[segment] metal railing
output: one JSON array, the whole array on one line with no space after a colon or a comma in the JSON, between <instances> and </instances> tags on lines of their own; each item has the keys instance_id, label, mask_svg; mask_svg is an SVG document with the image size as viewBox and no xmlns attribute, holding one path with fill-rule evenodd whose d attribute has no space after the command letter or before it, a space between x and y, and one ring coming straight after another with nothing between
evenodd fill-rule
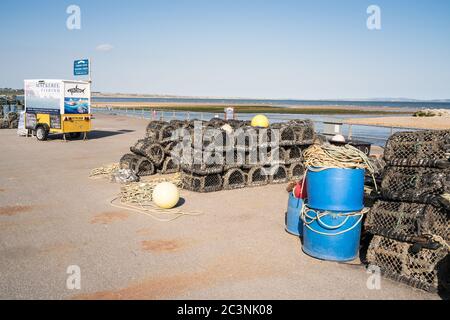
<instances>
[{"instance_id":1,"label":"metal railing","mask_svg":"<svg viewBox=\"0 0 450 320\"><path fill-rule=\"evenodd\" d=\"M304 114L266 114L270 121L283 122L301 118L305 119L308 118L312 120L318 133L326 135L342 134L350 140L364 140L378 146L384 146L388 138L396 132L403 131L416 131L419 129L392 126L353 124L346 123L341 119L331 119L325 115L321 116ZM163 120L167 121L174 120L191 120L195 119L204 120L209 120L215 117L224 117L223 113L185 111L171 110L168 108L163 110L161 109L145 107L121 107L116 106L112 107L93 107L91 112L116 115L121 115L151 120ZM340 127L339 132L328 132L325 130L326 124L334 124ZM251 120L255 114L251 114L237 113L237 119L242 120Z\"/></svg>"}]
</instances>

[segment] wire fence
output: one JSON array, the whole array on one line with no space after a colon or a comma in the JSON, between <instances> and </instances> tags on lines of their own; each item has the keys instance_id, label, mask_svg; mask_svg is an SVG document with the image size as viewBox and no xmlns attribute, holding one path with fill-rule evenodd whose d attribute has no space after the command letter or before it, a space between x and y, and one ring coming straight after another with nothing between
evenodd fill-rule
<instances>
[{"instance_id":1,"label":"wire fence","mask_svg":"<svg viewBox=\"0 0 450 320\"><path fill-rule=\"evenodd\" d=\"M278 113L274 114L266 114L271 122L286 122L295 119L309 119L314 122L316 131L321 134L328 136L332 136L336 134L341 134L350 140L362 140L378 146L384 147L388 138L394 133L402 131L416 131L419 129L390 126L351 124L345 123L344 119L334 118L323 115L299 114L289 114ZM167 121L176 120L209 120L213 118L223 118L225 113L183 111L166 109L154 109L147 107L121 107L116 106L112 107L93 107L91 112L101 114L118 115L153 120L163 120ZM234 119L243 120L250 120L257 114L247 113L236 113Z\"/></svg>"}]
</instances>

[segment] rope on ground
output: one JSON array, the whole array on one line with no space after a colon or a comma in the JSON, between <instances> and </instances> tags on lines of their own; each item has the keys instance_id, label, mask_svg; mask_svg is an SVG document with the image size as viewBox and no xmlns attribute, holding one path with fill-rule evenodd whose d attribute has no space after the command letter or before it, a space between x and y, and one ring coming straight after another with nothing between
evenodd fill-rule
<instances>
[{"instance_id":1,"label":"rope on ground","mask_svg":"<svg viewBox=\"0 0 450 320\"><path fill-rule=\"evenodd\" d=\"M93 169L90 174L88 178L95 179L109 177L120 169L120 167L118 163L112 163L114 164L105 165L101 167Z\"/></svg>"},{"instance_id":2,"label":"rope on ground","mask_svg":"<svg viewBox=\"0 0 450 320\"><path fill-rule=\"evenodd\" d=\"M162 182L170 182L174 184L178 187L181 187L182 183L180 174L178 173L174 175L162 178L153 179L147 182L135 183L131 183L124 186L121 189L120 195L111 200L110 204L114 207L139 213L146 215L159 222L169 222L177 219L183 216L196 216L204 214L198 211L192 211L190 212L184 211L178 208L170 209L163 209L156 206L152 201L152 197L153 191L158 184ZM161 216L171 215L173 216L169 218L161 218Z\"/></svg>"}]
</instances>

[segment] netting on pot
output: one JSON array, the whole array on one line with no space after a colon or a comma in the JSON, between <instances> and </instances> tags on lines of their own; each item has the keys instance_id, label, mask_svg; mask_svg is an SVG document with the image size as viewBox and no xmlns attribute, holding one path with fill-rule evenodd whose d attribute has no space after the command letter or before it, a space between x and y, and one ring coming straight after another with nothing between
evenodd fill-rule
<instances>
[{"instance_id":1,"label":"netting on pot","mask_svg":"<svg viewBox=\"0 0 450 320\"><path fill-rule=\"evenodd\" d=\"M448 161L450 158L450 130L427 130L429 131L405 132L396 133L389 138L384 153L384 158L388 164L396 165L417 166L433 166L446 165L448 168Z\"/></svg>"},{"instance_id":2,"label":"netting on pot","mask_svg":"<svg viewBox=\"0 0 450 320\"><path fill-rule=\"evenodd\" d=\"M241 151L234 149L230 149L232 150L228 150L223 153L225 161L224 164L224 171L226 171L233 168L242 168L245 163L245 154L247 154L243 151Z\"/></svg>"},{"instance_id":3,"label":"netting on pot","mask_svg":"<svg viewBox=\"0 0 450 320\"><path fill-rule=\"evenodd\" d=\"M148 144L150 140L148 139L141 139L137 141L136 144L130 147L130 151L135 154L145 156L145 148Z\"/></svg>"},{"instance_id":4,"label":"netting on pot","mask_svg":"<svg viewBox=\"0 0 450 320\"><path fill-rule=\"evenodd\" d=\"M381 186L382 195L385 199L410 202L429 203L433 203L437 197L445 193L450 193L450 169L445 169L414 167L386 167Z\"/></svg>"},{"instance_id":5,"label":"netting on pot","mask_svg":"<svg viewBox=\"0 0 450 320\"><path fill-rule=\"evenodd\" d=\"M131 164L131 168L137 175L141 177L146 176L150 176L155 174L156 170L154 165L151 161L144 157L138 157L138 160L134 163Z\"/></svg>"},{"instance_id":6,"label":"netting on pot","mask_svg":"<svg viewBox=\"0 0 450 320\"><path fill-rule=\"evenodd\" d=\"M210 192L214 192L222 190L223 181L220 174L214 174L203 176L198 175L190 173L183 172L181 175L182 185L184 189L196 192L206 193Z\"/></svg>"},{"instance_id":7,"label":"netting on pot","mask_svg":"<svg viewBox=\"0 0 450 320\"><path fill-rule=\"evenodd\" d=\"M274 125L270 127L262 129L258 129L258 147L269 148L278 148L280 145L280 129L277 129L278 126Z\"/></svg>"},{"instance_id":8,"label":"netting on pot","mask_svg":"<svg viewBox=\"0 0 450 320\"><path fill-rule=\"evenodd\" d=\"M289 145L293 145L297 143L296 135L294 129L288 126L282 126L280 129L280 145L283 146Z\"/></svg>"},{"instance_id":9,"label":"netting on pot","mask_svg":"<svg viewBox=\"0 0 450 320\"><path fill-rule=\"evenodd\" d=\"M160 131L160 130L163 126L167 124L165 121L158 121L154 120L156 121L150 121L146 129L146 136L154 141L159 141Z\"/></svg>"},{"instance_id":10,"label":"netting on pot","mask_svg":"<svg viewBox=\"0 0 450 320\"><path fill-rule=\"evenodd\" d=\"M159 134L158 139L160 143L162 143L169 142L173 140L173 134L176 129L172 126L169 124L164 124L159 130Z\"/></svg>"},{"instance_id":11,"label":"netting on pot","mask_svg":"<svg viewBox=\"0 0 450 320\"><path fill-rule=\"evenodd\" d=\"M153 143L151 144L146 146L144 150L144 155L150 160L155 164L153 165L159 166L162 164L165 158L165 152L163 147L158 143Z\"/></svg>"},{"instance_id":12,"label":"netting on pot","mask_svg":"<svg viewBox=\"0 0 450 320\"><path fill-rule=\"evenodd\" d=\"M247 171L247 185L252 187L261 186L267 185L269 182L269 177L267 174L266 169L261 166L256 166Z\"/></svg>"},{"instance_id":13,"label":"netting on pot","mask_svg":"<svg viewBox=\"0 0 450 320\"><path fill-rule=\"evenodd\" d=\"M0 119L0 128L3 129L8 129L9 127L9 121L6 119Z\"/></svg>"},{"instance_id":14,"label":"netting on pot","mask_svg":"<svg viewBox=\"0 0 450 320\"><path fill-rule=\"evenodd\" d=\"M192 150L192 152L187 152L182 155L181 168L182 170L200 175L207 175L215 173L219 173L223 172L224 168L224 158L222 153L210 152L203 151L199 150Z\"/></svg>"},{"instance_id":15,"label":"netting on pot","mask_svg":"<svg viewBox=\"0 0 450 320\"><path fill-rule=\"evenodd\" d=\"M285 165L275 165L277 166L267 167L266 166L265 170L268 170L269 177L269 181L271 184L284 183L288 181L288 173Z\"/></svg>"},{"instance_id":16,"label":"netting on pot","mask_svg":"<svg viewBox=\"0 0 450 320\"><path fill-rule=\"evenodd\" d=\"M176 129L181 129L186 128L190 125L189 124L187 121L179 120L171 120L169 123L169 125Z\"/></svg>"},{"instance_id":17,"label":"netting on pot","mask_svg":"<svg viewBox=\"0 0 450 320\"><path fill-rule=\"evenodd\" d=\"M315 134L314 123L310 120L303 120L295 119L297 120L292 120L287 123L287 124L295 133L295 135L296 143L300 145L308 144L312 144L314 140L316 135Z\"/></svg>"},{"instance_id":18,"label":"netting on pot","mask_svg":"<svg viewBox=\"0 0 450 320\"><path fill-rule=\"evenodd\" d=\"M202 146L204 150L209 152L216 151L225 151L234 149L234 145L235 141L234 138L225 131L220 129L210 128L205 128L202 134Z\"/></svg>"},{"instance_id":19,"label":"netting on pot","mask_svg":"<svg viewBox=\"0 0 450 320\"><path fill-rule=\"evenodd\" d=\"M291 180L297 181L303 178L303 177L305 173L305 168L303 164L301 163L294 163L296 164L291 164L288 169L288 179Z\"/></svg>"},{"instance_id":20,"label":"netting on pot","mask_svg":"<svg viewBox=\"0 0 450 320\"><path fill-rule=\"evenodd\" d=\"M431 292L436 292L441 289L449 289L449 267L449 257L447 249L442 247L436 250L432 250L426 249L418 250L411 244L394 240L380 236L375 236L371 242L367 254L367 260L370 265L378 266L383 274L387 277L406 284L413 287Z\"/></svg>"},{"instance_id":21,"label":"netting on pot","mask_svg":"<svg viewBox=\"0 0 450 320\"><path fill-rule=\"evenodd\" d=\"M450 240L449 233L449 225L448 212L443 208L425 204L388 201L377 201L367 215L365 222L365 227L370 233L380 235L401 241L414 242L419 238L426 242L433 242L429 235L437 235L448 241Z\"/></svg>"},{"instance_id":22,"label":"netting on pot","mask_svg":"<svg viewBox=\"0 0 450 320\"><path fill-rule=\"evenodd\" d=\"M180 171L180 165L179 161L176 160L169 156L170 157L166 157L164 161L160 170L160 173L163 174L171 174L176 173Z\"/></svg>"},{"instance_id":23,"label":"netting on pot","mask_svg":"<svg viewBox=\"0 0 450 320\"><path fill-rule=\"evenodd\" d=\"M245 172L240 169L236 168L235 169L231 169L226 172L223 177L223 189L226 190L236 189L245 187L247 183L247 178Z\"/></svg>"},{"instance_id":24,"label":"netting on pot","mask_svg":"<svg viewBox=\"0 0 450 320\"><path fill-rule=\"evenodd\" d=\"M259 147L259 137L258 130L252 127L241 127L234 132L235 142L235 148L238 150L243 151L247 151L255 149Z\"/></svg>"},{"instance_id":25,"label":"netting on pot","mask_svg":"<svg viewBox=\"0 0 450 320\"><path fill-rule=\"evenodd\" d=\"M303 162L303 156L302 149L298 146L286 146L281 148L283 151L285 162L287 164L295 163L299 163Z\"/></svg>"},{"instance_id":26,"label":"netting on pot","mask_svg":"<svg viewBox=\"0 0 450 320\"><path fill-rule=\"evenodd\" d=\"M140 157L137 155L129 153L122 156L119 163L120 169L129 169L133 170L133 169L137 163Z\"/></svg>"}]
</instances>

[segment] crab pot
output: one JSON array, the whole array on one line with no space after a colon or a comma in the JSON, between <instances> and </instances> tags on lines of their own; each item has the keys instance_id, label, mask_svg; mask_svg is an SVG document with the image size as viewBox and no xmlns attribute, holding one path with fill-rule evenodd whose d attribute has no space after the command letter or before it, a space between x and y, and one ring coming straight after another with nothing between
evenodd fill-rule
<instances>
[{"instance_id":1,"label":"crab pot","mask_svg":"<svg viewBox=\"0 0 450 320\"><path fill-rule=\"evenodd\" d=\"M195 174L189 173L182 173L182 184L184 189L196 192L206 193L210 192L214 192L222 190L223 181L220 174L213 174L204 176L200 176Z\"/></svg>"},{"instance_id":2,"label":"crab pot","mask_svg":"<svg viewBox=\"0 0 450 320\"><path fill-rule=\"evenodd\" d=\"M344 212L359 211L364 208L364 185L365 169L324 168L309 168L307 175L308 206L314 209Z\"/></svg>"},{"instance_id":3,"label":"crab pot","mask_svg":"<svg viewBox=\"0 0 450 320\"><path fill-rule=\"evenodd\" d=\"M300 163L303 161L303 157L301 148L298 146L294 146L290 147L283 147L285 158L285 162L288 163Z\"/></svg>"},{"instance_id":4,"label":"crab pot","mask_svg":"<svg viewBox=\"0 0 450 320\"><path fill-rule=\"evenodd\" d=\"M133 170L139 158L137 155L129 153L130 154L125 154L120 160L119 167L120 165L120 169L129 169Z\"/></svg>"},{"instance_id":5,"label":"crab pot","mask_svg":"<svg viewBox=\"0 0 450 320\"><path fill-rule=\"evenodd\" d=\"M257 166L250 169L247 174L248 178L247 184L250 186L260 186L267 185L269 182L269 177L267 173L263 167Z\"/></svg>"},{"instance_id":6,"label":"crab pot","mask_svg":"<svg viewBox=\"0 0 450 320\"><path fill-rule=\"evenodd\" d=\"M245 173L240 169L235 168L237 169L231 169L224 175L223 180L223 186L225 190L229 190L243 188L246 186L247 182L247 178Z\"/></svg>"},{"instance_id":7,"label":"crab pot","mask_svg":"<svg viewBox=\"0 0 450 320\"><path fill-rule=\"evenodd\" d=\"M138 176L150 176L155 174L155 168L152 162L146 158L144 157L140 157L137 162L133 171L135 171Z\"/></svg>"},{"instance_id":8,"label":"crab pot","mask_svg":"<svg viewBox=\"0 0 450 320\"><path fill-rule=\"evenodd\" d=\"M288 172L288 178L291 180L300 180L303 176L305 172L305 169L302 163L296 163L298 164L293 164L289 167Z\"/></svg>"},{"instance_id":9,"label":"crab pot","mask_svg":"<svg viewBox=\"0 0 450 320\"><path fill-rule=\"evenodd\" d=\"M164 174L172 174L180 171L180 166L178 162L171 157L167 157L164 161L161 169L161 173Z\"/></svg>"},{"instance_id":10,"label":"crab pot","mask_svg":"<svg viewBox=\"0 0 450 320\"><path fill-rule=\"evenodd\" d=\"M297 236L303 236L303 222L300 216L304 201L300 198L296 198L292 192L289 193L288 208L286 214L285 225L286 223L286 231L291 234Z\"/></svg>"},{"instance_id":11,"label":"crab pot","mask_svg":"<svg viewBox=\"0 0 450 320\"><path fill-rule=\"evenodd\" d=\"M310 256L322 260L343 262L347 261L351 261L357 258L359 253L362 220L363 212L357 213L324 212L313 210L306 210L303 229L303 251Z\"/></svg>"},{"instance_id":12,"label":"crab pot","mask_svg":"<svg viewBox=\"0 0 450 320\"><path fill-rule=\"evenodd\" d=\"M150 145L145 148L145 153L146 157L152 161L156 166L158 166L162 164L165 158L165 154L164 149L160 144L155 143Z\"/></svg>"},{"instance_id":13,"label":"crab pot","mask_svg":"<svg viewBox=\"0 0 450 320\"><path fill-rule=\"evenodd\" d=\"M271 184L283 183L287 182L288 178L288 173L286 167L283 165L278 165L278 166L266 169L269 170L270 176L269 180Z\"/></svg>"},{"instance_id":14,"label":"crab pot","mask_svg":"<svg viewBox=\"0 0 450 320\"><path fill-rule=\"evenodd\" d=\"M291 145L295 143L296 138L295 131L290 127L282 127L280 130L280 144L283 145Z\"/></svg>"}]
</instances>

